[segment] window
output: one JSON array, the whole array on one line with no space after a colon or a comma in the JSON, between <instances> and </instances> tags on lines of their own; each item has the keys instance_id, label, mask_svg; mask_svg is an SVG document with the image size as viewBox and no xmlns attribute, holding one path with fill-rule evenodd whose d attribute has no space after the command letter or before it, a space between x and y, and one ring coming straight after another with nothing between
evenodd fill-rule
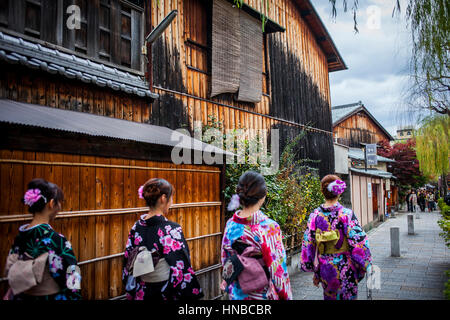
<instances>
[{"instance_id":1,"label":"window","mask_svg":"<svg viewBox=\"0 0 450 320\"><path fill-rule=\"evenodd\" d=\"M263 38L263 69L262 75L263 73L262 82L263 80L262 87L262 94L268 96L270 96L270 88L269 67L268 53L267 40L267 35L268 34L264 33Z\"/></svg>"},{"instance_id":2,"label":"window","mask_svg":"<svg viewBox=\"0 0 450 320\"><path fill-rule=\"evenodd\" d=\"M141 51L143 40L143 23L144 1L139 0L15 0L0 1L0 26L28 36L61 46L82 55L100 62L106 62L140 71L142 70ZM70 5L76 5L80 10L79 25L69 29L67 22L73 21L77 11L67 11Z\"/></svg>"},{"instance_id":3,"label":"window","mask_svg":"<svg viewBox=\"0 0 450 320\"><path fill-rule=\"evenodd\" d=\"M213 54L212 39L213 9L214 1L198 0L184 0L184 29L185 53L185 60L188 71L198 73L201 78L201 74L208 75L208 81L211 82L212 70L212 58ZM267 39L266 34L262 34L262 66L260 67L262 74L261 86L262 90L260 94L270 96L270 88L268 60ZM230 86L239 88L239 74L233 82ZM229 63L225 68L227 72L231 72ZM261 32L260 22L258 22L258 31ZM225 4L226 7L231 6L230 1ZM236 92L236 90L229 91L225 90L222 92ZM243 11L240 14L247 15L249 14ZM233 74L239 73L239 67Z\"/></svg>"},{"instance_id":4,"label":"window","mask_svg":"<svg viewBox=\"0 0 450 320\"><path fill-rule=\"evenodd\" d=\"M186 67L189 69L199 73L208 74L209 70L210 44L208 40L210 24L209 19L211 12L211 6L210 2L202 0L187 0L184 2L185 28L185 32L184 36L186 49L185 54Z\"/></svg>"},{"instance_id":5,"label":"window","mask_svg":"<svg viewBox=\"0 0 450 320\"><path fill-rule=\"evenodd\" d=\"M408 131L407 134L408 136L411 135L411 131Z\"/></svg>"}]
</instances>

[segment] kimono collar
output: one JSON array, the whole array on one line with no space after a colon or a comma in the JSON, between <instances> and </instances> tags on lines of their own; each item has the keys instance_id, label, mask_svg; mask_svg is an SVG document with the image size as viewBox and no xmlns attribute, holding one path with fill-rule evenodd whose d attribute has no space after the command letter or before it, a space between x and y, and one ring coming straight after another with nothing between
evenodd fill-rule
<instances>
[{"instance_id":1,"label":"kimono collar","mask_svg":"<svg viewBox=\"0 0 450 320\"><path fill-rule=\"evenodd\" d=\"M31 224L27 223L29 224L25 224L19 227L19 231L22 232L26 232L32 230L37 227L42 226L46 226L51 229L53 228L48 224L46 223L39 224L34 226L30 228L27 227Z\"/></svg>"},{"instance_id":2,"label":"kimono collar","mask_svg":"<svg viewBox=\"0 0 450 320\"><path fill-rule=\"evenodd\" d=\"M336 204L330 207L324 207L324 206L322 203L320 206L321 209L326 212L332 212L340 210L343 206L338 202Z\"/></svg>"},{"instance_id":3,"label":"kimono collar","mask_svg":"<svg viewBox=\"0 0 450 320\"><path fill-rule=\"evenodd\" d=\"M145 218L147 214L142 214L144 215L141 215L139 220L139 224L143 226L148 226L155 225L168 221L167 218L162 215L156 215L148 219L143 219Z\"/></svg>"},{"instance_id":4,"label":"kimono collar","mask_svg":"<svg viewBox=\"0 0 450 320\"><path fill-rule=\"evenodd\" d=\"M234 222L241 224L248 225L254 225L259 223L266 219L267 217L259 210L251 215L251 216L244 218L243 218L238 215L241 211L242 210L237 210L234 214L232 218Z\"/></svg>"}]
</instances>

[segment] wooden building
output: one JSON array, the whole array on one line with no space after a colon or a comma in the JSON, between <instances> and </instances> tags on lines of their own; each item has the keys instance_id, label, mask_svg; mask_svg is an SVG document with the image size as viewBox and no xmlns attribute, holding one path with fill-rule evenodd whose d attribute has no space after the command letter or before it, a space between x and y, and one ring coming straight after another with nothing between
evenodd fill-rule
<instances>
[{"instance_id":1,"label":"wooden building","mask_svg":"<svg viewBox=\"0 0 450 320\"><path fill-rule=\"evenodd\" d=\"M196 121L207 124L209 115L220 121L228 129L280 129L281 146L305 129L308 135L298 145L299 157L317 160L321 176L334 171L333 149L329 73L347 68L310 0L270 0L265 8L259 0L245 0L242 9L233 8L233 0L8 0L0 3L0 108L2 136L0 147L1 196L0 201L0 230L6 237L0 248L0 267L3 271L6 254L19 225L31 218L20 201L27 182L35 177L45 178L60 185L68 198L54 227L71 241L83 272L83 297L90 299L120 298L124 294L120 274L126 234L139 213L146 210L136 197L137 187L151 177L163 177L174 183L177 190L171 217L182 225L192 251L193 265L207 291L207 299L219 297L220 260L219 256L221 233L224 227L222 195L223 167L216 165L175 165L169 161L170 144L156 141L146 140L153 130L187 128L192 132ZM32 108L45 119L44 113L51 119L60 111L66 112L58 126L27 116L8 118L2 108L14 108L16 102L17 109ZM160 38L152 44L145 42L145 38L172 10L177 10L177 16ZM131 124L149 132L132 138L120 128ZM89 116L87 121L98 126L99 133L83 126L71 112ZM268 20L262 30L262 12ZM1 294L6 286L4 280L0 284ZM118 132L107 130L116 125ZM108 120L126 121L120 124Z\"/></svg>"},{"instance_id":2,"label":"wooden building","mask_svg":"<svg viewBox=\"0 0 450 320\"><path fill-rule=\"evenodd\" d=\"M376 222L383 220L386 215L390 213L391 207L395 209L398 202L398 192L395 183L395 178L388 170L388 164L396 161L381 156L377 156L378 165L365 165L364 144L373 144L386 139L392 141L393 137L389 133L373 116L361 102L332 107L333 129L336 149L342 150L346 149L346 152L335 153L341 168L346 162L349 170L341 170L340 174L350 187L347 194L343 197L355 212L363 228L369 229L374 226Z\"/></svg>"},{"instance_id":3,"label":"wooden building","mask_svg":"<svg viewBox=\"0 0 450 320\"><path fill-rule=\"evenodd\" d=\"M170 117L174 127L185 125L191 129L196 120L206 124L210 115L223 122L224 129L267 129L278 128L280 132L280 148L303 130L307 130L307 136L299 144L297 150L301 158L320 160L318 167L322 176L334 171L334 161L331 156L333 148L331 126L329 72L347 69L331 38L309 0L269 0L266 9L259 0L246 0L241 10L231 7L233 1L217 0L212 1L198 0L163 0L158 7L157 1L152 1L151 11L152 25L159 23L172 10L178 10L178 16L165 33L152 47L153 68L151 75L154 91L161 96L152 106L152 121L156 124L165 125ZM251 82L251 92L245 97L240 97L242 86ZM261 13L265 13L269 19L263 33L261 27ZM249 54L257 60L248 61ZM250 46L240 45L252 41ZM225 17L222 21L214 16Z\"/></svg>"},{"instance_id":4,"label":"wooden building","mask_svg":"<svg viewBox=\"0 0 450 320\"><path fill-rule=\"evenodd\" d=\"M351 104L336 106L332 106L333 132L335 141L341 144L356 148L359 148L363 145L360 143L369 144L375 144L386 139L393 142L394 138L390 134L376 119L367 109L361 101L358 102Z\"/></svg>"}]
</instances>

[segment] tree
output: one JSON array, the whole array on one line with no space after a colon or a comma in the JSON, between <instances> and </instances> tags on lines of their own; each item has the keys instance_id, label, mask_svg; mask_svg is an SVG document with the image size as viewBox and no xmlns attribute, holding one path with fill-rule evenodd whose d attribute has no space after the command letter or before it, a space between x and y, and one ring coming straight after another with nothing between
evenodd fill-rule
<instances>
[{"instance_id":1,"label":"tree","mask_svg":"<svg viewBox=\"0 0 450 320\"><path fill-rule=\"evenodd\" d=\"M429 117L424 120L421 127L416 132L415 136L417 143L416 150L418 159L420 163L420 169L425 175L442 176L442 186L446 186L446 176L449 171L450 141L450 117L446 115L442 116L438 115L438 116Z\"/></svg>"},{"instance_id":2,"label":"tree","mask_svg":"<svg viewBox=\"0 0 450 320\"><path fill-rule=\"evenodd\" d=\"M411 67L413 71L413 83L409 93L409 104L411 109L420 111L429 110L435 113L450 115L450 43L449 39L450 23L450 1L446 0L406 0L407 4L405 13L408 25L411 32L412 50L412 54ZM342 2L344 11L348 11L348 5L347 0L328 0L332 6L332 14L335 18L337 14L336 6L338 2ZM358 32L357 23L357 13L359 0L353 0L353 4L351 8L353 15L355 32ZM397 13L401 12L400 0L392 0L393 4L393 16Z\"/></svg>"},{"instance_id":3,"label":"tree","mask_svg":"<svg viewBox=\"0 0 450 320\"><path fill-rule=\"evenodd\" d=\"M414 139L410 139L405 143L398 143L391 146L388 140L384 140L378 143L377 153L381 156L395 160L396 162L389 165L387 170L390 172L395 176L396 176L400 184L404 186L411 186L415 188L423 186L429 179L429 178L421 173L415 149L416 143Z\"/></svg>"}]
</instances>

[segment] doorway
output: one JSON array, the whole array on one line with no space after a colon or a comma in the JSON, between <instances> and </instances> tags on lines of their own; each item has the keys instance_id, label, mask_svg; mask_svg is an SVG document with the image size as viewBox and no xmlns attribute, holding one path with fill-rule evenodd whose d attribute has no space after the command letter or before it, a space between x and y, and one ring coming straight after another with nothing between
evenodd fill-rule
<instances>
[{"instance_id":1,"label":"doorway","mask_svg":"<svg viewBox=\"0 0 450 320\"><path fill-rule=\"evenodd\" d=\"M378 221L379 217L379 193L378 195L379 188L379 184L376 184L372 183L372 198L373 216L373 221Z\"/></svg>"}]
</instances>

